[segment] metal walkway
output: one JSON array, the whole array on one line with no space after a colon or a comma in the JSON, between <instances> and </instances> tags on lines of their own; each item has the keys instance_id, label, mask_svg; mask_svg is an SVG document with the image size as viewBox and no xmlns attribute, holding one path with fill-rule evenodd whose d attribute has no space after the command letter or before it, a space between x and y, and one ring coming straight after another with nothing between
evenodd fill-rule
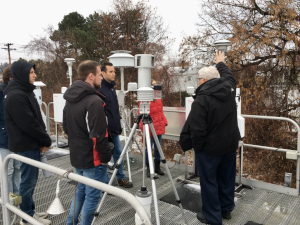
<instances>
[{"instance_id":1,"label":"metal walkway","mask_svg":"<svg viewBox=\"0 0 300 225\"><path fill-rule=\"evenodd\" d=\"M284 225L291 224L300 225L300 196L296 197L269 191L257 188L253 188L253 190L247 189L243 189L240 193L244 196L240 198L236 198L236 206L233 212L231 220L223 220L223 225L234 225L232 224L242 225L250 221L266 225ZM129 204L120 198L108 194L101 212L95 224L116 225L135 225L134 219L135 212ZM55 197L55 190L57 181L59 176L54 175L46 180L43 176L42 171L40 171L38 183L35 192L34 197L36 205L36 212L45 211L49 206ZM74 193L74 185L69 183L69 179L63 178L60 185L60 198L66 210L66 212L58 216L50 216L53 225L61 225L66 224L66 220L68 215L70 206ZM184 224L180 209L176 206L160 201L158 201L159 207L161 225L180 225ZM140 189L142 182L142 159L140 155L132 155L133 161L131 165L132 179L134 184L133 188L123 189L133 194ZM167 176L165 175L156 180L157 194L159 199L169 193L172 189ZM49 164L67 170L73 170L70 164L69 155L51 160L49 160ZM183 178L184 174L184 166L178 165L170 169L175 185L178 186L183 185L175 181L179 178ZM185 210L189 224L194 225L202 224L196 218L196 214L190 211ZM152 205L151 213L152 223L155 224L154 208ZM150 179L146 178L146 185L149 191L151 191L151 186ZM0 224L2 224L2 211L0 217ZM199 182L196 178L194 181Z\"/></svg>"}]
</instances>

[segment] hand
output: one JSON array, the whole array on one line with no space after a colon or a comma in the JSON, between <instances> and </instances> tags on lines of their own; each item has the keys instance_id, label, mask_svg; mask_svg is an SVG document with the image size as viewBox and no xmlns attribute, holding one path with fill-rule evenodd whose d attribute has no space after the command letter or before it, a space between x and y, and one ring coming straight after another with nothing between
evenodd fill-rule
<instances>
[{"instance_id":1,"label":"hand","mask_svg":"<svg viewBox=\"0 0 300 225\"><path fill-rule=\"evenodd\" d=\"M50 145L49 147L44 147L46 146L40 148L40 150L41 153L44 153L50 149Z\"/></svg>"},{"instance_id":2,"label":"hand","mask_svg":"<svg viewBox=\"0 0 300 225\"><path fill-rule=\"evenodd\" d=\"M217 64L220 62L224 62L224 61L227 57L228 56L224 56L224 52L219 51L217 52L216 53L216 61L215 59L214 63Z\"/></svg>"}]
</instances>

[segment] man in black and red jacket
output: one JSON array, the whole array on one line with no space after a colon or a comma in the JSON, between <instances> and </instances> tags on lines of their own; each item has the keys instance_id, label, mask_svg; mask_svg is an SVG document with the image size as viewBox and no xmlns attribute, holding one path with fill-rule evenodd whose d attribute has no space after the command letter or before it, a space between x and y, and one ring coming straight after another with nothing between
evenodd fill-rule
<instances>
[{"instance_id":1,"label":"man in black and red jacket","mask_svg":"<svg viewBox=\"0 0 300 225\"><path fill-rule=\"evenodd\" d=\"M88 60L83 62L79 65L77 70L81 80L75 81L67 90L64 95L66 102L63 115L63 126L64 130L68 135L70 154L71 164L75 169L77 174L99 181L105 182L107 174L107 164L111 158L111 151L109 146L105 107L104 100L106 98L95 89L101 86L102 79L100 66L96 62ZM101 191L84 184L78 183L76 195L76 206L75 215L73 215L74 209L74 198L71 205L69 216L67 220L67 225L73 225L73 217L75 217L75 224L78 224L78 217L81 211L81 224L88 225L92 223L94 213L101 196ZM106 166L101 167L102 164Z\"/></svg>"},{"instance_id":2,"label":"man in black and red jacket","mask_svg":"<svg viewBox=\"0 0 300 225\"><path fill-rule=\"evenodd\" d=\"M236 151L240 137L237 121L237 114L235 98L236 94L236 79L228 68L223 62L225 58L223 52L216 52L216 67L212 66L203 68L199 71L199 86L196 91L196 98L192 105L191 110L180 136L180 145L184 151L194 148L197 168L200 180L202 203L202 213L197 213L197 218L203 223L217 225L222 225L222 217L225 219L231 219L231 211L235 208L234 200L236 165Z\"/></svg>"}]
</instances>

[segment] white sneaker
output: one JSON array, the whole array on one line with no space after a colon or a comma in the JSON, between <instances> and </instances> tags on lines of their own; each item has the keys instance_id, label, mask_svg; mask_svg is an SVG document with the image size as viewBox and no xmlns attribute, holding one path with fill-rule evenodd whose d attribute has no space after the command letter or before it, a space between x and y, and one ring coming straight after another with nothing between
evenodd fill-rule
<instances>
[{"instance_id":1,"label":"white sneaker","mask_svg":"<svg viewBox=\"0 0 300 225\"><path fill-rule=\"evenodd\" d=\"M44 219L38 216L36 212L33 216L33 218L40 222L44 225L50 225L51 223L51 221L46 219Z\"/></svg>"},{"instance_id":2,"label":"white sneaker","mask_svg":"<svg viewBox=\"0 0 300 225\"><path fill-rule=\"evenodd\" d=\"M44 219L48 217L48 213L46 212L35 212L35 215L43 219Z\"/></svg>"}]
</instances>

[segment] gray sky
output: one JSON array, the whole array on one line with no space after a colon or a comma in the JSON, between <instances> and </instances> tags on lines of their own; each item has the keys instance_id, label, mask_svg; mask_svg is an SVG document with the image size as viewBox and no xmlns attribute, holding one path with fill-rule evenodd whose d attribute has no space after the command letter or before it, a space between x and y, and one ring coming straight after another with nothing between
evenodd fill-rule
<instances>
[{"instance_id":1,"label":"gray sky","mask_svg":"<svg viewBox=\"0 0 300 225\"><path fill-rule=\"evenodd\" d=\"M8 56L7 51L3 49L5 43L13 43L12 48L16 48L16 51L11 51L12 62L21 57L28 59L32 58L31 56L26 54L21 47L29 42L33 37L42 36L45 28L49 25L53 25L56 30L59 22L63 19L63 16L75 11L76 11L85 17L97 10L109 11L112 0L87 0L83 1L55 0L50 1L32 0L13 0L7 1L1 1L0 22L1 20L0 47L0 63L8 62ZM157 7L158 14L163 17L165 25L169 25L170 36L176 39L171 51L172 55L177 53L183 34L190 35L197 33L195 24L198 20L197 14L200 10L199 4L201 0L187 0L183 1L159 0L149 0L149 2L153 7ZM137 0L133 0L133 2L137 2Z\"/></svg>"}]
</instances>

